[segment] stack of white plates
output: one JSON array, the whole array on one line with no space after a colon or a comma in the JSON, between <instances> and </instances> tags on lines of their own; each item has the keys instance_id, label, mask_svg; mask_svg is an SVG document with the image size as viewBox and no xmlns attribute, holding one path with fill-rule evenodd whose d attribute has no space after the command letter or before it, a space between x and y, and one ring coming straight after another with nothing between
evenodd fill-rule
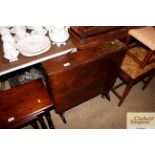
<instances>
[{"instance_id":1,"label":"stack of white plates","mask_svg":"<svg viewBox=\"0 0 155 155\"><path fill-rule=\"evenodd\" d=\"M33 36L28 36L24 38L17 42L16 47L22 55L30 57L33 56L39 55L46 52L50 49L51 45L49 38L45 36L41 35L31 35Z\"/></svg>"}]
</instances>

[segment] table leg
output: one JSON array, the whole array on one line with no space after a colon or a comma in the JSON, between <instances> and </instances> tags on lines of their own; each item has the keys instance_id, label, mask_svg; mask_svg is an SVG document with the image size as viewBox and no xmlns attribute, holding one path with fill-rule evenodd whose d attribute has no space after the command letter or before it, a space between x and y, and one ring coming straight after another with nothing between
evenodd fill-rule
<instances>
[{"instance_id":1,"label":"table leg","mask_svg":"<svg viewBox=\"0 0 155 155\"><path fill-rule=\"evenodd\" d=\"M48 124L50 129L54 129L54 127L52 119L49 111L46 111L45 114L46 120L47 118Z\"/></svg>"},{"instance_id":2,"label":"table leg","mask_svg":"<svg viewBox=\"0 0 155 155\"><path fill-rule=\"evenodd\" d=\"M31 122L31 126L35 129L39 129L39 127L36 121L32 121L34 122Z\"/></svg>"},{"instance_id":3,"label":"table leg","mask_svg":"<svg viewBox=\"0 0 155 155\"><path fill-rule=\"evenodd\" d=\"M38 120L41 125L41 126L43 129L47 129L47 127L44 121L42 116L38 116Z\"/></svg>"},{"instance_id":4,"label":"table leg","mask_svg":"<svg viewBox=\"0 0 155 155\"><path fill-rule=\"evenodd\" d=\"M105 97L109 100L107 101L111 101L109 93L105 93L107 94L101 94L102 99L103 98Z\"/></svg>"},{"instance_id":5,"label":"table leg","mask_svg":"<svg viewBox=\"0 0 155 155\"><path fill-rule=\"evenodd\" d=\"M62 120L65 124L67 123L65 117L64 118L64 113L59 113L59 115Z\"/></svg>"}]
</instances>

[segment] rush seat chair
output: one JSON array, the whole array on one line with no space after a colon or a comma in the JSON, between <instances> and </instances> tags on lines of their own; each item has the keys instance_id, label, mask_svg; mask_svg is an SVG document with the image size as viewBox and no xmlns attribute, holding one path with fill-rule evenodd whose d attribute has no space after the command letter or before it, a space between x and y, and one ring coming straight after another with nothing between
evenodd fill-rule
<instances>
[{"instance_id":1,"label":"rush seat chair","mask_svg":"<svg viewBox=\"0 0 155 155\"><path fill-rule=\"evenodd\" d=\"M141 66L140 67L140 68L144 68L147 64L151 63L150 61L152 56L153 56L155 49L155 28L150 26L146 26L148 27L143 27L134 29L130 29L128 32L128 35L126 39L126 44L129 45L132 38L134 38L135 39L137 43L141 43L137 45L143 45L147 50L147 52L144 58L143 59L143 60L138 59L132 52L131 54L129 50L128 55Z\"/></svg>"},{"instance_id":2,"label":"rush seat chair","mask_svg":"<svg viewBox=\"0 0 155 155\"><path fill-rule=\"evenodd\" d=\"M118 106L121 106L123 102L127 96L132 87L137 83L141 81L145 82L144 83L144 85L142 89L144 90L149 83L153 78L155 75L155 62L153 62L150 64L145 66L143 69L139 67L139 64L132 59L128 54L126 54L122 64L119 71L118 76L121 80L122 82L114 86L111 90L120 100L119 101ZM144 48L134 47L128 51L137 56L138 59L143 59L147 53L147 52ZM121 95L118 93L117 89L124 84L126 84L126 85L125 89ZM155 56L154 55L151 59L151 60L155 60Z\"/></svg>"}]
</instances>

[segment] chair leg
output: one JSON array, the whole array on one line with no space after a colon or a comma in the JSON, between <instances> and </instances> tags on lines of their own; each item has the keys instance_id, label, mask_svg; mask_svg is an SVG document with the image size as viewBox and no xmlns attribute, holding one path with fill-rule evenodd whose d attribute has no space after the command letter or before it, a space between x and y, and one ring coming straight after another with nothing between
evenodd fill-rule
<instances>
[{"instance_id":1,"label":"chair leg","mask_svg":"<svg viewBox=\"0 0 155 155\"><path fill-rule=\"evenodd\" d=\"M150 50L150 52L149 50L143 61L140 65L140 68L144 68L148 63L152 56L154 51Z\"/></svg>"},{"instance_id":2,"label":"chair leg","mask_svg":"<svg viewBox=\"0 0 155 155\"><path fill-rule=\"evenodd\" d=\"M118 105L119 106L121 106L123 102L128 94L130 90L133 85L133 82L129 82L126 87L120 99L120 101Z\"/></svg>"},{"instance_id":3,"label":"chair leg","mask_svg":"<svg viewBox=\"0 0 155 155\"><path fill-rule=\"evenodd\" d=\"M152 75L148 77L148 79L144 82L144 86L142 88L143 91L148 85L155 75L153 73Z\"/></svg>"},{"instance_id":4,"label":"chair leg","mask_svg":"<svg viewBox=\"0 0 155 155\"><path fill-rule=\"evenodd\" d=\"M52 119L49 111L47 111L46 110L45 115L46 118L50 129L54 129L54 127Z\"/></svg>"}]
</instances>

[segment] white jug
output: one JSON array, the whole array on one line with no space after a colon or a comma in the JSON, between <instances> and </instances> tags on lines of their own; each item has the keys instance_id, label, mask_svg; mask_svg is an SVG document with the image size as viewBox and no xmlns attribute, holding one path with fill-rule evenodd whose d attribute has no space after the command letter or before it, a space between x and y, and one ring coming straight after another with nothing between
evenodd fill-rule
<instances>
[{"instance_id":1,"label":"white jug","mask_svg":"<svg viewBox=\"0 0 155 155\"><path fill-rule=\"evenodd\" d=\"M55 44L59 47L61 45L66 45L66 41L67 41L69 37L68 28L70 27L66 26L59 26L61 27L56 26L52 26L51 29L50 31L49 29L49 34L50 38L53 43L54 44Z\"/></svg>"},{"instance_id":2,"label":"white jug","mask_svg":"<svg viewBox=\"0 0 155 155\"><path fill-rule=\"evenodd\" d=\"M31 34L34 35L38 34L39 35L46 35L47 31L48 30L45 30L43 26L34 26L32 31Z\"/></svg>"},{"instance_id":3,"label":"white jug","mask_svg":"<svg viewBox=\"0 0 155 155\"><path fill-rule=\"evenodd\" d=\"M27 36L26 29L24 26L16 26L12 28L11 31L11 32L16 35L14 37L16 41L18 41L22 39Z\"/></svg>"}]
</instances>

